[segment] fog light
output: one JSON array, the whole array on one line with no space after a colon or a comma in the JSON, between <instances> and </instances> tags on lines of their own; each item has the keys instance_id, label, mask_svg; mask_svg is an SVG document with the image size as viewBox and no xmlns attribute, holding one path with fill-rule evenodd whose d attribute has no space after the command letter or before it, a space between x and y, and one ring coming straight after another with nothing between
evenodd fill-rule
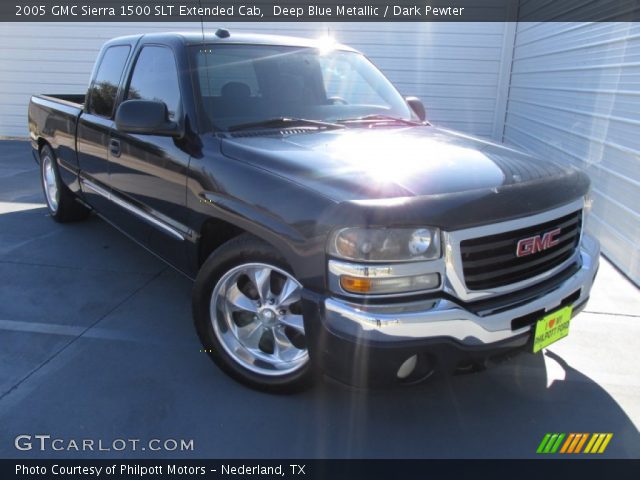
<instances>
[{"instance_id":1,"label":"fog light","mask_svg":"<svg viewBox=\"0 0 640 480\"><path fill-rule=\"evenodd\" d=\"M340 275L340 284L343 290L351 293L366 294L382 294L407 293L434 289L438 287L440 283L440 277L438 273L432 273L423 275L396 277L359 277L348 275Z\"/></svg>"},{"instance_id":2,"label":"fog light","mask_svg":"<svg viewBox=\"0 0 640 480\"><path fill-rule=\"evenodd\" d=\"M404 379L408 377L414 371L417 364L417 355L413 355L403 362L397 372L397 377L400 379Z\"/></svg>"}]
</instances>

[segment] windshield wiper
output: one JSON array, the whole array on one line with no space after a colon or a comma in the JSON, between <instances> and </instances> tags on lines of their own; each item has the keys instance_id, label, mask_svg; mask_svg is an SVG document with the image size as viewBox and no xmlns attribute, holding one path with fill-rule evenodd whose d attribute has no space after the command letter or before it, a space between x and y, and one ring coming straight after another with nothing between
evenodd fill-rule
<instances>
[{"instance_id":1,"label":"windshield wiper","mask_svg":"<svg viewBox=\"0 0 640 480\"><path fill-rule=\"evenodd\" d=\"M319 128L332 129L342 129L346 126L335 123L299 118L276 117L270 119L254 122L239 124L230 126L227 130L231 132L250 129L269 128L277 128L303 126L314 126Z\"/></svg>"},{"instance_id":2,"label":"windshield wiper","mask_svg":"<svg viewBox=\"0 0 640 480\"><path fill-rule=\"evenodd\" d=\"M374 123L384 122L386 123L391 122L400 123L405 125L416 126L423 125L423 123L405 119L389 115L379 114L372 114L359 117L342 119L337 120L336 122L341 123L365 123L369 122Z\"/></svg>"}]
</instances>

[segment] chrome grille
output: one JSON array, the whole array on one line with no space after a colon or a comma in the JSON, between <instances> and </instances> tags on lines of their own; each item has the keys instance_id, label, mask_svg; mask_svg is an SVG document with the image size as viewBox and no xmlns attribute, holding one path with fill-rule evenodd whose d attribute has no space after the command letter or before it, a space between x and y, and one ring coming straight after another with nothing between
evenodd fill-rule
<instances>
[{"instance_id":1,"label":"chrome grille","mask_svg":"<svg viewBox=\"0 0 640 480\"><path fill-rule=\"evenodd\" d=\"M581 209L572 213L554 220L533 226L511 231L462 241L460 247L464 277L467 288L471 290L484 290L508 285L529 279L560 265L573 255L579 243L582 224ZM516 253L518 242L523 239L535 236L540 236L557 228L561 229L557 237L558 243L544 250L526 256L518 257Z\"/></svg>"}]
</instances>

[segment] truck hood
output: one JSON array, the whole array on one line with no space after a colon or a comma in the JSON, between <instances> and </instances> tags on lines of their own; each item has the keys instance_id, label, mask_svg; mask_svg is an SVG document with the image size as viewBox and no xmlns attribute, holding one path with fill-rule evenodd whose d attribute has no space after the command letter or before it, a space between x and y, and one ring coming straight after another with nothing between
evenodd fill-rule
<instances>
[{"instance_id":1,"label":"truck hood","mask_svg":"<svg viewBox=\"0 0 640 480\"><path fill-rule=\"evenodd\" d=\"M522 186L570 176L576 173L574 169L533 157L513 149L457 133L427 126L403 128L353 128L341 130L271 136L247 132L223 140L221 149L224 155L269 171L324 194L338 202L344 201L453 194L481 190L497 191L515 185Z\"/></svg>"}]
</instances>

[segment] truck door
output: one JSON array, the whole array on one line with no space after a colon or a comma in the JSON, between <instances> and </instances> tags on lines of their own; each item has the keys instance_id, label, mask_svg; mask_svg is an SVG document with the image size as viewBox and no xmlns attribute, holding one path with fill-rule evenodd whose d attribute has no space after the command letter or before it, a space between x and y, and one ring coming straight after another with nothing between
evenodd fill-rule
<instances>
[{"instance_id":1,"label":"truck door","mask_svg":"<svg viewBox=\"0 0 640 480\"><path fill-rule=\"evenodd\" d=\"M186 205L186 176L190 156L182 147L179 140L166 136L124 133L113 128L110 143L113 147L109 151L110 170L109 181L115 195L126 203L131 214L151 226L149 245L152 250L179 268L184 268L187 261L185 241L190 234L187 226L188 212ZM181 99L178 70L173 50L167 46L144 45L139 52L124 91L123 101L134 99L156 100L163 101L167 106L170 120L179 122L183 111Z\"/></svg>"}]
</instances>

